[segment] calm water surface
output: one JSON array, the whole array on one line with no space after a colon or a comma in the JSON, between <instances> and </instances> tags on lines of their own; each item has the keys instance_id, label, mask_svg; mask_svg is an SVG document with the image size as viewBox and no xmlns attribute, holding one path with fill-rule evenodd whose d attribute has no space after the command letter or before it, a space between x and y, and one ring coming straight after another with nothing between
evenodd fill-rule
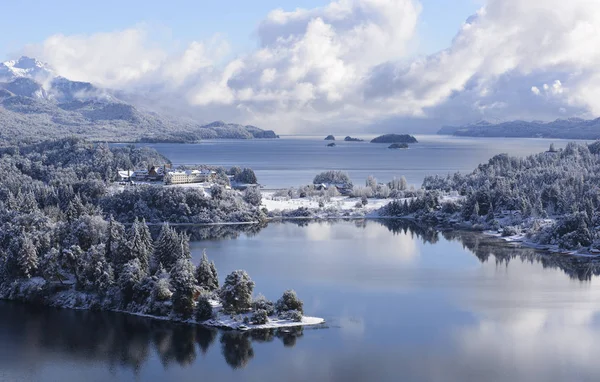
<instances>
[{"instance_id":1,"label":"calm water surface","mask_svg":"<svg viewBox=\"0 0 600 382\"><path fill-rule=\"evenodd\" d=\"M228 167L235 166L251 167L255 171L260 183L269 188L283 188L311 183L315 175L324 170L342 170L347 171L356 184L361 184L369 175L373 175L381 181L388 181L395 177L405 176L409 183L420 186L425 176L437 174L444 175L458 171L465 172L473 171L480 163L486 162L494 155L502 153L519 156L523 156L548 150L550 143L555 143L556 148L564 147L568 141L552 139L525 139L509 138L503 139L473 138L425 135L417 136L419 143L410 146L409 150L390 150L386 144L372 144L367 141L373 136L364 136L365 142L352 142L336 141L337 146L333 148L326 147L327 142L321 137L285 137L274 140L231 140L207 141L197 144L149 144L167 157L175 164L208 164Z\"/></svg>"},{"instance_id":2,"label":"calm water surface","mask_svg":"<svg viewBox=\"0 0 600 382\"><path fill-rule=\"evenodd\" d=\"M191 231L193 255L198 260L204 248L217 265L221 280L233 269L246 269L256 283L256 290L275 300L285 288L294 288L304 301L306 313L326 318L327 328L247 333L226 332L154 321L119 314L42 309L11 303L0 303L0 380L52 381L195 381L199 380L238 381L597 381L600 377L600 343L599 288L596 265L585 259L538 254L531 250L502 246L490 239L467 233L447 233L409 228L397 222L358 221L329 223L273 223L264 228L244 227L241 233L228 226Z\"/></svg>"}]
</instances>

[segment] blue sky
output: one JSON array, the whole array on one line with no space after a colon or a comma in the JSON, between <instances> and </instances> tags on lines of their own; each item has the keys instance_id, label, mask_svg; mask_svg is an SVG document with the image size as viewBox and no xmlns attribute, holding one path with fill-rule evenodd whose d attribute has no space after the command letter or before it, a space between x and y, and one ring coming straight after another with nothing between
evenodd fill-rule
<instances>
[{"instance_id":1,"label":"blue sky","mask_svg":"<svg viewBox=\"0 0 600 382\"><path fill-rule=\"evenodd\" d=\"M304 0L297 2L286 0L260 0L252 1L230 0L211 1L181 0L168 1L160 0L114 0L92 1L70 0L9 1L2 5L3 13L11 17L3 17L3 30L11 32L0 34L0 59L13 58L26 44L39 43L51 35L59 33L67 35L114 31L145 23L161 29L172 35L173 39L184 44L189 41L206 39L216 33L224 35L231 44L233 53L242 53L250 50L256 45L253 33L258 23L273 9L293 10L299 7L310 8L326 5L330 2L326 0ZM421 0L423 10L418 30L419 34L419 44L416 48L419 54L431 53L449 46L451 40L461 23L481 6L481 0Z\"/></svg>"}]
</instances>

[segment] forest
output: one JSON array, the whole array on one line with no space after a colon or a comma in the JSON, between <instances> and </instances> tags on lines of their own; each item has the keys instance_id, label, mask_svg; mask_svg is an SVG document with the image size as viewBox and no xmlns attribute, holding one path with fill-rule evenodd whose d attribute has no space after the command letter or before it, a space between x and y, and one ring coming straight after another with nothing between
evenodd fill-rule
<instances>
[{"instance_id":1,"label":"forest","mask_svg":"<svg viewBox=\"0 0 600 382\"><path fill-rule=\"evenodd\" d=\"M31 145L8 147L0 151L0 287L0 298L27 301L62 307L113 310L200 322L212 319L217 310L232 316L243 314L245 323L263 324L275 318L298 321L302 319L302 304L293 291L287 291L276 304L261 297L253 298L254 283L243 269L226 276L224 284L220 287L215 266L205 255L197 265L192 263L188 235L164 222L158 234L153 235L146 221L200 223L262 221L264 214L260 209L260 197L252 187L242 193L214 185L209 195L195 188L170 188L159 186L141 185L118 191L111 183L120 168L140 168L168 164L168 160L152 149L131 147L115 148L71 138ZM251 178L250 169L233 169L234 173Z\"/></svg>"},{"instance_id":2,"label":"forest","mask_svg":"<svg viewBox=\"0 0 600 382\"><path fill-rule=\"evenodd\" d=\"M466 174L457 173L443 177L431 176L426 178L416 197L402 201L396 200L388 205L382 213L387 216L408 217L427 224L483 230L500 231L504 237L521 235L531 242L539 245L569 250L586 249L592 250L600 245L599 238L600 215L597 210L600 205L600 141L589 145L570 143L563 150L556 150L552 147L548 151L523 158L511 157L505 154L498 155L490 159L488 163L479 165L473 172Z\"/></svg>"}]
</instances>

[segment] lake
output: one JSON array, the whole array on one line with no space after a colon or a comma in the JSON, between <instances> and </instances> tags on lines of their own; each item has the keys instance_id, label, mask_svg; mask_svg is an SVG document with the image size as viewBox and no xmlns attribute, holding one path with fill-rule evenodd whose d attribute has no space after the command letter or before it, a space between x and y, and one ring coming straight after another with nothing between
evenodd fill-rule
<instances>
[{"instance_id":1,"label":"lake","mask_svg":"<svg viewBox=\"0 0 600 382\"><path fill-rule=\"evenodd\" d=\"M168 381L367 381L593 381L600 379L600 333L598 265L588 259L539 253L529 249L509 246L477 234L420 229L398 221L359 221L274 223L263 226L186 228L192 236L191 248L196 262L204 250L216 264L221 281L232 270L245 268L256 283L255 292L276 300L286 288L293 288L304 301L305 313L326 318L326 327L279 331L237 333L169 323L113 313L46 309L0 301L0 381Z\"/></svg>"},{"instance_id":2,"label":"lake","mask_svg":"<svg viewBox=\"0 0 600 382\"><path fill-rule=\"evenodd\" d=\"M279 188L296 187L311 183L315 175L324 170L342 170L347 172L356 184L362 184L370 174L383 183L398 177L404 176L410 184L420 187L424 177L428 175L444 175L458 171L465 172L473 171L480 163L486 162L494 155L502 153L518 156L524 156L548 150L550 143L554 143L557 149L565 146L568 141L555 139L477 138L424 135L416 135L420 143L411 145L409 149L392 150L387 148L389 144L374 144L367 142L374 136L358 136L368 141L362 142L352 142L336 141L336 147L326 147L327 142L321 137L284 136L280 139L254 140L221 140L207 141L197 144L144 144L154 148L167 157L176 165L189 164L205 164L229 167L235 166L250 167L256 172L259 182L267 188Z\"/></svg>"}]
</instances>

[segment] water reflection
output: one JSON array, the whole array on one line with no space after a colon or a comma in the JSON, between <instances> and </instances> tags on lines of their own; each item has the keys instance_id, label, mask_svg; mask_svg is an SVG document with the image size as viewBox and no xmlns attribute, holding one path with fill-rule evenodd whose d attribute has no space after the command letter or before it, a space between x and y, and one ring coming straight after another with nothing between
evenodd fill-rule
<instances>
[{"instance_id":1,"label":"water reflection","mask_svg":"<svg viewBox=\"0 0 600 382\"><path fill-rule=\"evenodd\" d=\"M303 336L303 328L295 328L259 330L247 332L225 331L200 326L177 324L117 313L49 309L20 303L0 302L0 340L4 345L0 351L0 369L8 367L10 359L18 354L55 353L64 354L71 359L81 359L105 362L111 367L128 368L135 371L148 361L152 354L156 354L165 369L174 364L181 366L190 365L197 361L198 354L206 354L211 347L220 342L222 355L229 366L234 369L245 367L254 355L253 342L271 342L276 338L280 339L285 347L294 347L297 339ZM37 361L33 355L32 359L23 360L33 367Z\"/></svg>"},{"instance_id":2,"label":"water reflection","mask_svg":"<svg viewBox=\"0 0 600 382\"><path fill-rule=\"evenodd\" d=\"M331 328L321 330L295 329L237 332L176 324L111 313L43 309L0 301L0 381L8 370L36 370L35 377L46 376L46 380L81 380L84 374L94 380L231 380L342 381L387 380L462 381L599 380L600 365L594 357L600 350L600 310L596 307L600 294L598 259L549 254L511 245L471 232L440 231L416 226L406 221L375 221L357 220L341 222L298 222L274 223L267 226L185 227L189 235L205 240L196 244L196 254L210 244L209 256L216 260L222 278L232 266L247 268L258 286L256 290L275 300L285 287L294 287L305 301L306 312L326 318ZM59 376L47 373L50 364L63 371ZM81 373L64 379L65 370L72 368ZM13 380L42 379L21 377Z\"/></svg>"},{"instance_id":3,"label":"water reflection","mask_svg":"<svg viewBox=\"0 0 600 382\"><path fill-rule=\"evenodd\" d=\"M587 257L552 254L529 248L508 244L499 239L483 235L477 232L459 231L441 231L431 227L423 227L406 220L397 219L391 220L386 219L374 220L359 219L351 221L352 226L366 231L371 225L383 226L394 235L405 237L409 240L402 242L403 255L409 257L415 256L414 240L418 240L427 244L435 244L439 242L441 237L448 241L458 242L477 257L482 264L493 259L497 265L507 265L513 260L518 259L524 262L539 263L545 268L559 268L571 278L582 281L589 281L593 276L600 275L600 259ZM178 227L192 237L192 241L228 239L237 239L243 236L250 238L256 236L269 225L264 224L233 226L188 226ZM342 220L330 220L317 222L306 220L292 220L273 224L286 224L305 228L305 233L310 240L325 241L334 239L338 236L343 235L343 228L338 227ZM381 238L379 245L385 244L385 238ZM349 231L348 236L355 235L355 232ZM397 242L390 245L398 246ZM378 237L369 237L370 240Z\"/></svg>"}]
</instances>

